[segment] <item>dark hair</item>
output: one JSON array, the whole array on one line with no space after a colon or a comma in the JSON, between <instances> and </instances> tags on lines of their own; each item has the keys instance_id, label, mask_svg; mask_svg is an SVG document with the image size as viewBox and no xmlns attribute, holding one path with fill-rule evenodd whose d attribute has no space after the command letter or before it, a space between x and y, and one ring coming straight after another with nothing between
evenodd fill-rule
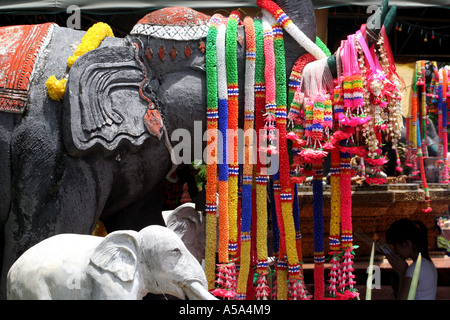
<instances>
[{"instance_id":1,"label":"dark hair","mask_svg":"<svg viewBox=\"0 0 450 320\"><path fill-rule=\"evenodd\" d=\"M428 232L426 226L420 220L413 221L409 219L404 218L396 221L390 226L386 232L386 241L391 244L397 243L400 244L407 240L411 241L413 245L417 246L418 250L421 254L423 258L430 260L428 249Z\"/></svg>"}]
</instances>

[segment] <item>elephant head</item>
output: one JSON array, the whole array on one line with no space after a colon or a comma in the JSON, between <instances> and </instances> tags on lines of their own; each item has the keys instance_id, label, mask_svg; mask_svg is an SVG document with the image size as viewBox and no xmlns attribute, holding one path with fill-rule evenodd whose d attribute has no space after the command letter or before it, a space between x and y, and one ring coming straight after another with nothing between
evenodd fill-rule
<instances>
[{"instance_id":1,"label":"elephant head","mask_svg":"<svg viewBox=\"0 0 450 320\"><path fill-rule=\"evenodd\" d=\"M140 232L130 231L117 231L110 234L96 247L90 258L90 266L86 272L99 284L100 290L108 291L113 290L117 291L117 286L130 291L135 290L141 297L148 293L159 294L169 294L184 300L185 296L192 300L207 300L216 299L208 292L205 274L200 265L187 249L181 240L174 232L167 228L155 225L144 228ZM109 279L116 279L110 282L104 280Z\"/></svg>"},{"instance_id":2,"label":"elephant head","mask_svg":"<svg viewBox=\"0 0 450 320\"><path fill-rule=\"evenodd\" d=\"M189 8L181 8L177 11L171 10L172 20L187 18L194 14L200 17L182 22L190 31L200 27L199 33L192 36L178 38L173 34L161 36L167 25L162 25L158 17L167 17L167 7L149 14L139 21L130 35L122 41L109 44L88 52L79 58L71 68L66 88L64 115L64 139L67 149L72 156L81 156L90 152L95 146L100 145L108 153L114 152L125 140L135 146L141 146L151 135L161 140L166 132L165 141L169 148L169 129L184 128L193 129L193 121L204 121L206 107L204 76L204 51L197 45L206 35L209 16L201 14ZM144 28L159 28L156 34L146 34ZM176 59L172 52L183 52L184 54ZM174 47L170 54L169 42ZM186 49L190 43L188 55ZM179 92L183 94L182 100Z\"/></svg>"},{"instance_id":3,"label":"elephant head","mask_svg":"<svg viewBox=\"0 0 450 320\"><path fill-rule=\"evenodd\" d=\"M173 230L182 240L188 249L201 264L201 262L205 253L205 220L201 213L195 209L195 204L188 202L176 208L175 210L163 213L167 228Z\"/></svg>"},{"instance_id":4,"label":"elephant head","mask_svg":"<svg viewBox=\"0 0 450 320\"><path fill-rule=\"evenodd\" d=\"M149 135L142 120L148 105L139 95L140 85L145 76L143 70L135 59L135 49L130 46L112 46L99 48L87 53L77 60L71 69L66 91L64 120L65 124L64 129L66 147L72 155L80 155L99 143L106 150L113 151L124 138L135 145L140 145Z\"/></svg>"},{"instance_id":5,"label":"elephant head","mask_svg":"<svg viewBox=\"0 0 450 320\"><path fill-rule=\"evenodd\" d=\"M147 15L138 22L127 39L116 45L108 45L91 51L80 57L71 68L66 93L64 115L64 140L69 153L74 156L81 156L97 145L101 145L105 151L113 151L125 140L136 146L140 146L152 135L161 139L164 130L169 135L174 129L183 128L194 134L194 121L201 121L203 125L202 130L206 129L206 93L204 44L210 17L188 8L175 7L158 10ZM277 2L308 37L314 40L316 31L314 9L310 0L300 1L277 0ZM286 67L289 75L295 61L306 51L286 33ZM241 44L238 48L239 73L245 74L245 46ZM239 26L238 33L243 34L243 27ZM151 119L145 119L149 115ZM239 85L243 86L242 80Z\"/></svg>"}]
</instances>

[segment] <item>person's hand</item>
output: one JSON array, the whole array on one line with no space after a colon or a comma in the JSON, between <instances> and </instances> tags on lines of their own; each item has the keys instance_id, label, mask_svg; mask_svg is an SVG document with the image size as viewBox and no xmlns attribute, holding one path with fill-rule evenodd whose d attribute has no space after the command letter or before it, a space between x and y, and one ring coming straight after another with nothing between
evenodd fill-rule
<instances>
[{"instance_id":1,"label":"person's hand","mask_svg":"<svg viewBox=\"0 0 450 320\"><path fill-rule=\"evenodd\" d=\"M408 266L407 262L398 255L394 253L391 253L386 256L390 264L393 269L400 277L404 277L406 270L408 267Z\"/></svg>"}]
</instances>

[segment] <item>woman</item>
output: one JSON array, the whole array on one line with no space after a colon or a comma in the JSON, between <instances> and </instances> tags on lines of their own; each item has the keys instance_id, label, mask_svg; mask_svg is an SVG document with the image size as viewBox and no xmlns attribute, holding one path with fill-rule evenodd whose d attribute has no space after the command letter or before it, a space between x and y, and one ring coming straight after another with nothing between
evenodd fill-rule
<instances>
[{"instance_id":1,"label":"woman","mask_svg":"<svg viewBox=\"0 0 450 320\"><path fill-rule=\"evenodd\" d=\"M394 222L389 228L386 233L386 238L387 242L393 245L394 253L387 256L389 262L399 277L399 283L397 295L397 299L404 300L407 298L409 291L414 270L419 252L422 254L422 263L415 299L418 300L433 300L436 298L437 276L437 272L435 267L428 254L428 241L427 230L424 224L420 221L412 221L408 219L401 219ZM413 262L409 267L405 259L412 258Z\"/></svg>"}]
</instances>

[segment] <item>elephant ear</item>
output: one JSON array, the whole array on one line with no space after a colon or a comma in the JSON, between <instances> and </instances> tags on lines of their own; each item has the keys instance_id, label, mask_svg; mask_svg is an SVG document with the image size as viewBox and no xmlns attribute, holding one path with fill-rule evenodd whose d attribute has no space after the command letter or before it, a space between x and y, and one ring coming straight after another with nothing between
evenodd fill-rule
<instances>
[{"instance_id":1,"label":"elephant ear","mask_svg":"<svg viewBox=\"0 0 450 320\"><path fill-rule=\"evenodd\" d=\"M139 234L134 231L118 231L108 234L103 240L95 249L90 258L91 263L101 270L108 271L121 280L128 282L133 280L137 269L138 263L137 253L139 248Z\"/></svg>"},{"instance_id":2,"label":"elephant ear","mask_svg":"<svg viewBox=\"0 0 450 320\"><path fill-rule=\"evenodd\" d=\"M137 146L141 145L150 135L147 131L143 120L147 110L148 103L140 97L140 85L145 77L145 73L141 66L136 60L136 50L132 47L111 46L95 49L81 56L71 68L66 86L66 96L64 100L64 115L63 124L65 145L72 156L80 156L90 149L95 145L99 144L108 151L114 151L122 140L126 140Z\"/></svg>"}]
</instances>

